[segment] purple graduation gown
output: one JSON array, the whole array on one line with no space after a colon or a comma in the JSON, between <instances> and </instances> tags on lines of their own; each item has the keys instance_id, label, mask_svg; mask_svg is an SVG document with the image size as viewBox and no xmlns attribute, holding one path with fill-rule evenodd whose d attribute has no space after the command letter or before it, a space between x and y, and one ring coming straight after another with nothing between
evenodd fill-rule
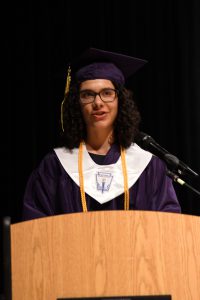
<instances>
[{"instance_id":1,"label":"purple graduation gown","mask_svg":"<svg viewBox=\"0 0 200 300\"><path fill-rule=\"evenodd\" d=\"M34 170L30 176L25 191L23 205L23 214L22 219L26 220L60 214L80 212L82 211L80 192L79 186L72 180L63 167L54 151L50 151L42 160L37 169ZM135 210L147 210L169 212L182 212L171 180L166 174L166 164L156 156L152 156L151 160L134 185L129 189L130 197L130 209ZM108 202L101 204L91 197L86 192L87 207L89 211L108 210L124 210L124 194L121 195ZM103 164L106 165L116 163L120 156L119 146L113 145L105 157Z\"/></svg>"}]
</instances>

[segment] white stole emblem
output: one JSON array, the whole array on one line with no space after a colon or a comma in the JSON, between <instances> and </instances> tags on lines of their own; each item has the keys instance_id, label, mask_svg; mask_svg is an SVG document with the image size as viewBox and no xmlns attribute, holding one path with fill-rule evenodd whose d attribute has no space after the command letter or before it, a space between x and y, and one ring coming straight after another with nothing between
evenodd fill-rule
<instances>
[{"instance_id":1,"label":"white stole emblem","mask_svg":"<svg viewBox=\"0 0 200 300\"><path fill-rule=\"evenodd\" d=\"M97 190L99 190L103 193L105 191L109 191L113 177L111 174L112 173L102 172L97 172L96 176Z\"/></svg>"}]
</instances>

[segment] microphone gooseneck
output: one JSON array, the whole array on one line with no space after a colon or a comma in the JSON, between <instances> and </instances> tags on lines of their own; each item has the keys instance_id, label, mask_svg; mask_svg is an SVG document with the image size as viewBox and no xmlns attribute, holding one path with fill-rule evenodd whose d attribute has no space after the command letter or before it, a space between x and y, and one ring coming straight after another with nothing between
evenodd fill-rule
<instances>
[{"instance_id":1,"label":"microphone gooseneck","mask_svg":"<svg viewBox=\"0 0 200 300\"><path fill-rule=\"evenodd\" d=\"M178 176L183 175L191 175L196 177L200 176L188 166L177 158L177 157L169 153L166 149L162 147L149 135L143 132L141 132L136 136L134 141L142 148L145 150L149 151L153 154L157 156L164 161L165 161L167 168L166 172L169 177L175 182L179 183L180 185L185 186L200 196L200 192L187 183L182 179Z\"/></svg>"},{"instance_id":2,"label":"microphone gooseneck","mask_svg":"<svg viewBox=\"0 0 200 300\"><path fill-rule=\"evenodd\" d=\"M165 161L170 170L178 172L178 174L183 175L188 174L186 175L199 176L199 175L188 166L180 160L175 156L170 153L164 148L159 145L151 136L143 132L141 132L135 137L135 142L144 149L149 151L151 152L160 158Z\"/></svg>"}]
</instances>

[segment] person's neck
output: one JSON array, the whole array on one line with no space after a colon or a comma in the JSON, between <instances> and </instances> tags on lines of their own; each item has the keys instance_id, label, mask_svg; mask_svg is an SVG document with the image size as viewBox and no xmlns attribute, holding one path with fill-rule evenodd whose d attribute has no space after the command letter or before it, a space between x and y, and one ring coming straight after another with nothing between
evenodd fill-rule
<instances>
[{"instance_id":1,"label":"person's neck","mask_svg":"<svg viewBox=\"0 0 200 300\"><path fill-rule=\"evenodd\" d=\"M87 150L87 151L91 153L104 155L107 153L111 146L112 142L112 131L106 132L102 130L103 131L95 131L95 130L90 133L89 133L85 142Z\"/></svg>"}]
</instances>

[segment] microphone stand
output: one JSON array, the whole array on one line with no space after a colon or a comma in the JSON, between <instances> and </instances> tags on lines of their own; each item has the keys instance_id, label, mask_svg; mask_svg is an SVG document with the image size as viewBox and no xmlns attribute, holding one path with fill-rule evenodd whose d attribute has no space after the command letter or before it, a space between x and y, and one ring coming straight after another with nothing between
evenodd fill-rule
<instances>
[{"instance_id":1,"label":"microphone stand","mask_svg":"<svg viewBox=\"0 0 200 300\"><path fill-rule=\"evenodd\" d=\"M188 184L183 180L175 173L168 169L167 170L167 174L171 179L172 177L173 181L178 183L183 186L183 185L187 187L198 195L200 196L200 192L196 189L192 187L192 186Z\"/></svg>"},{"instance_id":2,"label":"microphone stand","mask_svg":"<svg viewBox=\"0 0 200 300\"><path fill-rule=\"evenodd\" d=\"M194 192L199 196L200 196L200 192L187 183L182 179L178 176L181 175L185 175L200 176L188 166L177 158L177 157L171 154L157 143L155 141L152 137L147 134L143 132L141 132L135 137L134 142L135 142L145 150L152 152L155 155L161 158L161 159L165 161L167 168L167 175L173 179L176 182L183 186L184 185ZM176 174L178 173L179 175Z\"/></svg>"}]
</instances>

